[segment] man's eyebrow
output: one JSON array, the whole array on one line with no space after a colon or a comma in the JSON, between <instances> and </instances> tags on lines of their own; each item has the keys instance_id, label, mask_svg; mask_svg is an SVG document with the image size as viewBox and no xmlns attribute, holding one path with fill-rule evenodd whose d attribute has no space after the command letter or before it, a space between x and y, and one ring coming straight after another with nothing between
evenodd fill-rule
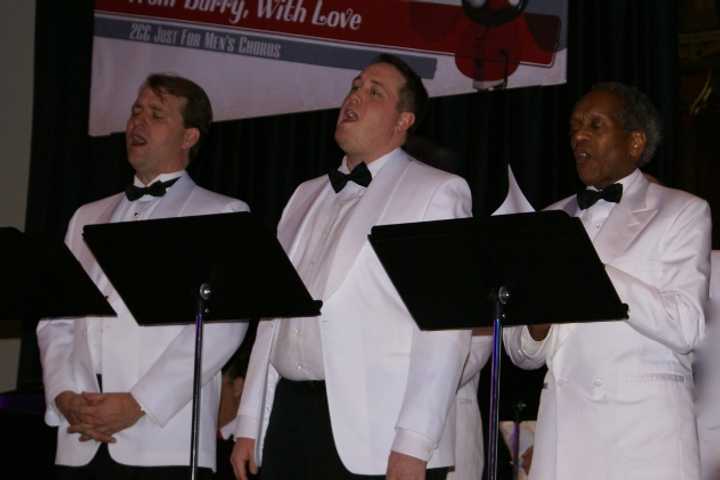
<instances>
[{"instance_id":1,"label":"man's eyebrow","mask_svg":"<svg viewBox=\"0 0 720 480\"><path fill-rule=\"evenodd\" d=\"M372 84L380 86L383 90L387 90L387 88L384 83L381 82L377 80L370 80Z\"/></svg>"},{"instance_id":2,"label":"man's eyebrow","mask_svg":"<svg viewBox=\"0 0 720 480\"><path fill-rule=\"evenodd\" d=\"M164 101L154 99L147 102L147 108L153 111L162 111L167 110L167 106Z\"/></svg>"}]
</instances>

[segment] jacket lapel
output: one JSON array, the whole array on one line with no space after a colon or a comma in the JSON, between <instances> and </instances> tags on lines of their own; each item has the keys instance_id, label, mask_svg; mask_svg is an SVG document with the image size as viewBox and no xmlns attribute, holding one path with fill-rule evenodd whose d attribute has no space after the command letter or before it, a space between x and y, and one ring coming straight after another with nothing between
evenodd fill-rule
<instances>
[{"instance_id":1,"label":"jacket lapel","mask_svg":"<svg viewBox=\"0 0 720 480\"><path fill-rule=\"evenodd\" d=\"M290 200L291 204L289 204L278 227L277 235L278 239L291 261L295 262L295 255L298 250L298 246L308 240L308 236L303 234L308 219L312 217L312 213L318 206L325 195L331 194L328 177L324 176L312 180Z\"/></svg>"},{"instance_id":2,"label":"jacket lapel","mask_svg":"<svg viewBox=\"0 0 720 480\"><path fill-rule=\"evenodd\" d=\"M92 252L83 239L79 239L82 245L74 251L79 252L78 259L85 268L89 276L96 285L101 285L100 281L103 275L103 273ZM84 224L83 226L93 224L104 224L110 222L114 212L122 200L124 194L120 193L110 198L108 202L101 205L97 216Z\"/></svg>"},{"instance_id":3,"label":"jacket lapel","mask_svg":"<svg viewBox=\"0 0 720 480\"><path fill-rule=\"evenodd\" d=\"M348 222L338 241L335 257L332 261L325 290L324 299L329 298L342 283L366 241L371 229L377 222L384 212L392 197L400 179L410 163L407 155L399 148L373 179Z\"/></svg>"},{"instance_id":4,"label":"jacket lapel","mask_svg":"<svg viewBox=\"0 0 720 480\"><path fill-rule=\"evenodd\" d=\"M569 197L565 203L561 203L551 208L555 210L562 210L566 212L569 216L573 217L577 217L579 213L579 209L575 194L574 196Z\"/></svg>"},{"instance_id":5,"label":"jacket lapel","mask_svg":"<svg viewBox=\"0 0 720 480\"><path fill-rule=\"evenodd\" d=\"M623 196L622 200L611 212L602 228L595 239L594 244L600 258L604 263L608 263L625 252L646 226L659 211L655 208L647 207L646 203L649 184L648 180L642 174L634 184Z\"/></svg>"}]
</instances>

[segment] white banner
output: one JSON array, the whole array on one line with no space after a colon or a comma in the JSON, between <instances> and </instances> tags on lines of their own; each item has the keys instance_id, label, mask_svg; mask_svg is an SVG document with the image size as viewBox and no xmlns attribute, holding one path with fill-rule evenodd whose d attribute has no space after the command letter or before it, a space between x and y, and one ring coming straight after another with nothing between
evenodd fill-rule
<instances>
[{"instance_id":1,"label":"white banner","mask_svg":"<svg viewBox=\"0 0 720 480\"><path fill-rule=\"evenodd\" d=\"M422 76L431 97L471 92L475 89L501 86L508 88L565 83L567 0L473 0L481 6L467 11L458 0L96 0L89 134L100 135L123 130L139 86L149 73L171 72L193 79L209 93L217 121L338 107L357 73L379 53L388 52L401 56Z\"/></svg>"}]
</instances>

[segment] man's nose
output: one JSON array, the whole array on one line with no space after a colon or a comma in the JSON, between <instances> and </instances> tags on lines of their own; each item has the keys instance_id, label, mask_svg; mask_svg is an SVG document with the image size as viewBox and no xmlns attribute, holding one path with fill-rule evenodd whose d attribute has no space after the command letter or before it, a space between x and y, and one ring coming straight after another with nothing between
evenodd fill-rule
<instances>
[{"instance_id":1,"label":"man's nose","mask_svg":"<svg viewBox=\"0 0 720 480\"><path fill-rule=\"evenodd\" d=\"M360 103L361 100L359 90L350 93L349 97L348 98L348 103L352 105L356 105Z\"/></svg>"},{"instance_id":2,"label":"man's nose","mask_svg":"<svg viewBox=\"0 0 720 480\"><path fill-rule=\"evenodd\" d=\"M145 113L141 112L136 114L135 114L130 117L130 125L133 126L137 126L144 125L147 121L147 116Z\"/></svg>"},{"instance_id":3,"label":"man's nose","mask_svg":"<svg viewBox=\"0 0 720 480\"><path fill-rule=\"evenodd\" d=\"M570 138L571 144L574 148L578 143L587 140L589 135L587 130L582 127L571 131Z\"/></svg>"}]
</instances>

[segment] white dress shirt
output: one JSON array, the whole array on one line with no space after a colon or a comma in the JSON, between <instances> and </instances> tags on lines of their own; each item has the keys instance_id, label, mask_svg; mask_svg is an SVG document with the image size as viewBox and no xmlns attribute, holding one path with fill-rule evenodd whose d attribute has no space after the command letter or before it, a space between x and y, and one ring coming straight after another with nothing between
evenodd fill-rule
<instances>
[{"instance_id":1,"label":"white dress shirt","mask_svg":"<svg viewBox=\"0 0 720 480\"><path fill-rule=\"evenodd\" d=\"M305 250L299 253L296 268L313 298L321 298L324 292L340 236L358 203L365 193L366 188L350 181L336 194L331 186L326 187L323 200L310 212L307 227L310 237ZM271 363L282 377L293 381L321 380L325 378L323 363L322 346L318 318L293 318L280 321L271 356ZM386 155L368 164L368 168L374 177L390 158ZM345 157L338 171L349 173Z\"/></svg>"}]
</instances>

